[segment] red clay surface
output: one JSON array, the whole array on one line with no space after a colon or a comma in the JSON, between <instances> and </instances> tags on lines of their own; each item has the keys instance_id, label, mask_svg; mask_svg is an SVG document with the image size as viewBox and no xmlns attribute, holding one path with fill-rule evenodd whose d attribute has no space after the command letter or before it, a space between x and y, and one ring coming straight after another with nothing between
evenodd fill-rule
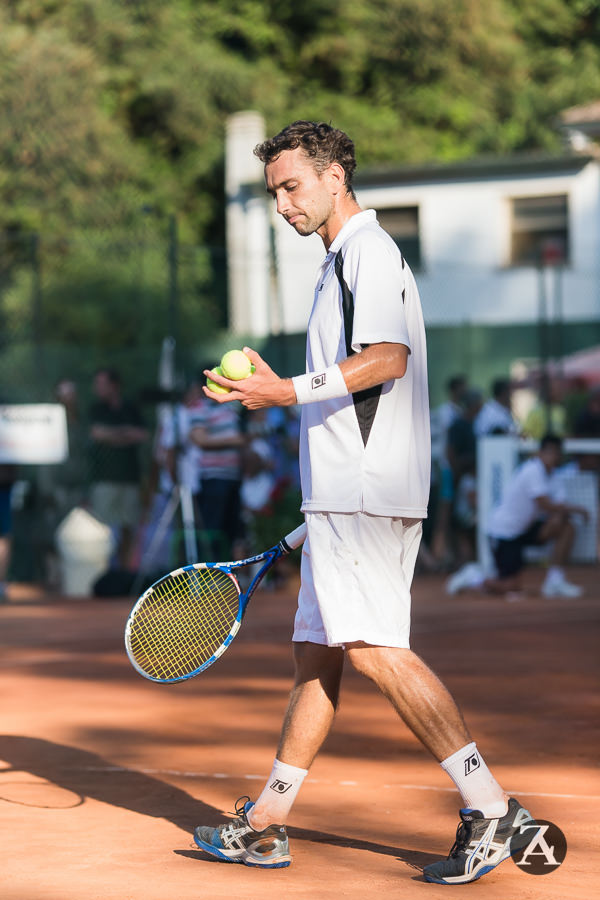
<instances>
[{"instance_id":1,"label":"red clay surface","mask_svg":"<svg viewBox=\"0 0 600 900\"><path fill-rule=\"evenodd\" d=\"M191 836L194 825L218 823L241 794L256 796L270 770L292 674L289 637L295 601L293 580L286 589L256 594L240 634L222 660L195 680L169 687L146 682L128 664L121 638L131 600L99 601L42 596L25 586L13 586L11 604L0 608L0 693L4 709L0 746L1 900L147 900L250 897L265 900L395 896L412 899L452 894L512 899L591 898L598 895L600 818L598 658L600 605L597 568L573 570L572 578L586 584L587 595L578 601L546 600L533 596L515 604L476 595L447 598L440 578L422 576L415 581L413 646L444 679L462 708L473 735L496 777L538 817L558 824L568 839L567 859L557 871L544 876L527 875L509 860L477 883L454 888L425 884L420 873L424 864L447 854L455 836L459 798L449 780L370 684L348 669L345 674L342 705L333 731L301 791L289 827L294 862L289 869L264 871L212 861L194 846Z\"/></svg>"}]
</instances>

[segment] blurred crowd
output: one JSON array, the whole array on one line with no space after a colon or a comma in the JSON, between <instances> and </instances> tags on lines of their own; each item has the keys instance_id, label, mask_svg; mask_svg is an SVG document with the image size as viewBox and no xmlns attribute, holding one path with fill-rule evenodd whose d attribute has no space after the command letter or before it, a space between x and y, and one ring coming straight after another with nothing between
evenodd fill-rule
<instances>
[{"instance_id":1,"label":"blurred crowd","mask_svg":"<svg viewBox=\"0 0 600 900\"><path fill-rule=\"evenodd\" d=\"M35 481L26 485L34 496L35 517L26 537L43 561L36 574L48 587L60 589L60 564L56 536L74 510L84 510L110 529L112 553L106 564L116 593L127 593L140 569L157 576L180 565L201 559L226 560L252 554L263 539L273 543L300 522L300 496L298 458L299 416L294 408L249 412L236 403L220 405L206 397L201 388L205 376L194 377L183 392L167 392L147 405L129 395L118 371L104 366L93 377L90 403L82 405L77 382L65 377L56 384L53 399L64 406L70 455L63 464L37 467ZM6 598L14 523L15 498L23 475L18 466L0 466L0 602Z\"/></svg>"}]
</instances>

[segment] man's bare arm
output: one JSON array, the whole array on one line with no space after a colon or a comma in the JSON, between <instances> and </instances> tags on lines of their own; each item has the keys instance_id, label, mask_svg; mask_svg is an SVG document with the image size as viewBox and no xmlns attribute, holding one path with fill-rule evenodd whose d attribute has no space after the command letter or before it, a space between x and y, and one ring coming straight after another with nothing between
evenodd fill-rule
<instances>
[{"instance_id":1,"label":"man's bare arm","mask_svg":"<svg viewBox=\"0 0 600 900\"><path fill-rule=\"evenodd\" d=\"M233 390L227 394L216 394L204 387L204 394L220 403L238 400L249 409L255 409L271 406L284 406L296 404L297 400L291 378L280 378L256 352L248 348L243 349L255 366L255 373L242 381L232 381L212 373L205 372L214 381ZM405 345L385 342L367 346L360 352L344 359L339 364L348 392L352 393L366 389L390 380L403 377L406 371L409 350Z\"/></svg>"}]
</instances>

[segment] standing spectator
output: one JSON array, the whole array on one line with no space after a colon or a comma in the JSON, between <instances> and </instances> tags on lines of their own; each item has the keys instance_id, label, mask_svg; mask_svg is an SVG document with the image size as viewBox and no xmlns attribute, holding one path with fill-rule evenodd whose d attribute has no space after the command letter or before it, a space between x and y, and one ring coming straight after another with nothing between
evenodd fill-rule
<instances>
[{"instance_id":1,"label":"standing spectator","mask_svg":"<svg viewBox=\"0 0 600 900\"><path fill-rule=\"evenodd\" d=\"M420 562L431 571L448 564L451 557L450 540L450 524L455 491L455 483L453 473L447 457L447 445L448 431L453 422L461 415L461 397L468 387L467 376L458 373L447 380L446 387L448 399L431 412L431 447L432 457L430 498L428 508L428 517L424 520L423 533L423 542L420 549Z\"/></svg>"},{"instance_id":2,"label":"standing spectator","mask_svg":"<svg viewBox=\"0 0 600 900\"><path fill-rule=\"evenodd\" d=\"M518 435L519 427L512 413L511 406L511 385L508 379L496 379L492 385L492 397L483 406L474 423L474 430L477 437L494 434L509 434Z\"/></svg>"},{"instance_id":3,"label":"standing spectator","mask_svg":"<svg viewBox=\"0 0 600 900\"><path fill-rule=\"evenodd\" d=\"M220 405L203 396L194 407L189 410L190 440L202 450L202 461L200 490L198 501L202 528L211 547L211 555L216 559L232 559L235 542L242 536L241 504L240 495L242 476L242 452L247 439L242 432L239 410L229 405Z\"/></svg>"},{"instance_id":4,"label":"standing spectator","mask_svg":"<svg viewBox=\"0 0 600 900\"><path fill-rule=\"evenodd\" d=\"M121 568L129 568L134 536L140 520L141 510L141 467L138 449L149 437L138 408L123 397L121 379L118 373L110 368L100 368L94 377L93 388L96 398L90 409L91 467L90 505L92 513L112 528L117 538L116 560Z\"/></svg>"},{"instance_id":5,"label":"standing spectator","mask_svg":"<svg viewBox=\"0 0 600 900\"><path fill-rule=\"evenodd\" d=\"M585 438L596 438L600 437L600 385L593 388L589 393L583 409L577 417L574 428L574 433L576 437Z\"/></svg>"},{"instance_id":6,"label":"standing spectator","mask_svg":"<svg viewBox=\"0 0 600 900\"><path fill-rule=\"evenodd\" d=\"M7 594L7 581L12 549L12 517L11 498L12 490L16 477L16 466L7 464L0 464L0 603L6 603L8 599Z\"/></svg>"},{"instance_id":7,"label":"standing spectator","mask_svg":"<svg viewBox=\"0 0 600 900\"><path fill-rule=\"evenodd\" d=\"M523 435L539 441L545 434L550 432L560 437L565 437L567 433L567 412L563 402L563 383L555 379L546 381L541 387L538 400L529 412L523 422Z\"/></svg>"},{"instance_id":8,"label":"standing spectator","mask_svg":"<svg viewBox=\"0 0 600 900\"><path fill-rule=\"evenodd\" d=\"M475 558L476 467L477 440L474 431L473 424L482 407L482 393L474 388L466 391L461 399L461 413L453 422L448 430L446 455L451 469L455 490L452 511L452 530L456 537L456 551L457 561L462 564Z\"/></svg>"}]
</instances>

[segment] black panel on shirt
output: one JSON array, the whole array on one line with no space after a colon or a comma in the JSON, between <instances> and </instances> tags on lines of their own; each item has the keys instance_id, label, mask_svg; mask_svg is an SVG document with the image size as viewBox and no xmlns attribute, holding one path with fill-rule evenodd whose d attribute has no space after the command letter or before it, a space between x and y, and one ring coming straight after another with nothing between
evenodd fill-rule
<instances>
[{"instance_id":1,"label":"black panel on shirt","mask_svg":"<svg viewBox=\"0 0 600 900\"><path fill-rule=\"evenodd\" d=\"M372 387L352 394L355 411L364 446L366 446L378 406L382 385L376 385ZM342 292L342 305L346 351L348 357L356 353L352 348L352 337L354 313L354 297L343 277L343 260L342 249L337 254L335 260L335 270Z\"/></svg>"}]
</instances>

